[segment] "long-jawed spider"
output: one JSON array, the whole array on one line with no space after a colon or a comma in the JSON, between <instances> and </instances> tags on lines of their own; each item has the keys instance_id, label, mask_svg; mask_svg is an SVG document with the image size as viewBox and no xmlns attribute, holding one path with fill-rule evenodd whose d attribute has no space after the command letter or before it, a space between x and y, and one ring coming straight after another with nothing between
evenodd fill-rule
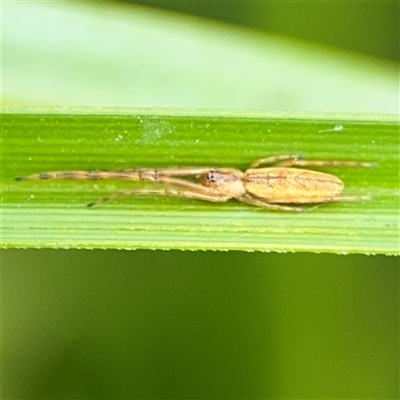
<instances>
[{"instance_id":1,"label":"long-jawed spider","mask_svg":"<svg viewBox=\"0 0 400 400\"><path fill-rule=\"evenodd\" d=\"M231 199L236 199L241 202L272 210L287 211L303 211L304 208L292 205L369 200L370 196L359 195L347 196L341 195L344 185L341 179L333 175L303 168L314 167L361 167L368 168L373 167L374 163L352 161L304 160L298 155L279 155L255 160L246 171L230 168L190 167L176 167L157 169L146 168L117 170L113 171L58 171L35 174L16 178L17 181L36 180L95 180L116 179L151 182L170 186L170 188L140 189L131 189L107 196L87 205L89 207L121 197L143 195L157 195L188 198L214 202L226 202ZM182 177L191 178L198 181L196 182L184 179Z\"/></svg>"}]
</instances>

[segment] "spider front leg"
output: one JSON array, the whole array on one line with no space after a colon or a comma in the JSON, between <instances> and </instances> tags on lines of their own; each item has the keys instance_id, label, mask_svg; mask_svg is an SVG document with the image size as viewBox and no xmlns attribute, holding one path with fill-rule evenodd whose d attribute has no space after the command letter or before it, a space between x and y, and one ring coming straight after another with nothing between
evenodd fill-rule
<instances>
[{"instance_id":1,"label":"spider front leg","mask_svg":"<svg viewBox=\"0 0 400 400\"><path fill-rule=\"evenodd\" d=\"M224 195L212 188L204 185L173 177L160 175L158 170L153 170L149 169L140 171L138 180L172 186L174 188L168 189L132 189L114 194L103 198L88 205L90 207L95 205L101 203L118 198L134 195L160 195L191 198L216 202L224 202L229 200L230 196ZM175 188L181 188L184 190L179 190Z\"/></svg>"},{"instance_id":2,"label":"spider front leg","mask_svg":"<svg viewBox=\"0 0 400 400\"><path fill-rule=\"evenodd\" d=\"M200 167L179 167L175 168L170 168L158 169L144 168L122 169L106 171L65 170L44 172L15 178L16 181L39 180L108 180L115 179L135 181L145 180L154 182L159 177L188 176L196 176L205 174L212 168Z\"/></svg>"},{"instance_id":3,"label":"spider front leg","mask_svg":"<svg viewBox=\"0 0 400 400\"><path fill-rule=\"evenodd\" d=\"M218 193L211 187L204 186L203 184L196 183L183 179L160 175L157 170L145 170L139 174L139 180L149 182L168 185L175 187L180 187L188 190L193 192L202 193L206 195L209 194L214 195L212 194Z\"/></svg>"},{"instance_id":4,"label":"spider front leg","mask_svg":"<svg viewBox=\"0 0 400 400\"><path fill-rule=\"evenodd\" d=\"M133 169L122 169L117 172L128 174L133 174L138 173L142 175L146 174L154 176L171 177L197 176L205 174L214 168L208 167L171 167L169 168L153 169L149 168Z\"/></svg>"},{"instance_id":5,"label":"spider front leg","mask_svg":"<svg viewBox=\"0 0 400 400\"><path fill-rule=\"evenodd\" d=\"M87 207L90 207L119 198L130 196L147 195L156 195L186 198L208 201L213 202L226 202L231 198L228 196L224 196L216 192L211 192L207 194L190 190L164 189L132 189L126 191L120 192L100 199L88 204Z\"/></svg>"}]
</instances>

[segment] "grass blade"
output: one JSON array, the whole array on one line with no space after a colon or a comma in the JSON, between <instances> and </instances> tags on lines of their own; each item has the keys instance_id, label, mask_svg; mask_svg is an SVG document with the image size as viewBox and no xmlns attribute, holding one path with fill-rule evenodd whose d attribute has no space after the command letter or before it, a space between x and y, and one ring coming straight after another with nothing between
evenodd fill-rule
<instances>
[{"instance_id":1,"label":"grass blade","mask_svg":"<svg viewBox=\"0 0 400 400\"><path fill-rule=\"evenodd\" d=\"M28 247L49 248L187 249L192 250L305 251L341 253L399 254L398 225L399 221L398 138L399 126L395 117L378 115L365 118L349 115L305 115L270 113L167 112L160 110L139 110L77 111L72 109L55 112L48 110L28 114L13 112L2 114L2 246L6 248ZM310 159L373 161L379 166L373 169L339 168L325 169L345 181L345 195L373 195L373 201L329 204L299 214L266 211L234 201L218 204L185 199L150 196L123 199L88 209L86 204L100 197L132 187L155 187L149 184L114 181L36 181L15 183L13 178L38 172L60 170L105 170L138 167L198 166L232 167L246 169L250 162L261 156L298 153Z\"/></svg>"}]
</instances>

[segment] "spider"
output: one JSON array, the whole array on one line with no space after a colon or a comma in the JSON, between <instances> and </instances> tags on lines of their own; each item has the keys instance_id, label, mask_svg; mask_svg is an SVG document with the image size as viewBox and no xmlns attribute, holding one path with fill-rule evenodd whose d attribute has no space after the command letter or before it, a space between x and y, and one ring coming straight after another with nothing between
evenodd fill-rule
<instances>
[{"instance_id":1,"label":"spider","mask_svg":"<svg viewBox=\"0 0 400 400\"><path fill-rule=\"evenodd\" d=\"M108 171L58 171L35 174L16 178L17 181L61 179L82 180L124 179L123 180L152 182L170 186L170 188L143 189L131 189L111 195L90 203L89 207L111 200L127 196L148 195L159 195L195 199L213 202L226 202L231 199L236 199L241 202L272 210L285 211L303 211L304 209L293 204L308 204L369 200L369 196L341 196L344 185L340 179L334 175L302 168L313 167L372 167L373 163L358 162L354 161L304 160L298 155L279 155L255 160L246 171L230 168L188 167L176 167L157 169L145 168ZM198 182L182 179L182 177L197 179Z\"/></svg>"}]
</instances>

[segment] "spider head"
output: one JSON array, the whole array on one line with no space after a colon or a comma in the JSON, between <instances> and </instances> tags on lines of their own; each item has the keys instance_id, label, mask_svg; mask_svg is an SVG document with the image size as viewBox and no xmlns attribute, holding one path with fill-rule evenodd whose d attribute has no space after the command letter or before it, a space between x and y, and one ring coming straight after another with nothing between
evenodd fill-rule
<instances>
[{"instance_id":1,"label":"spider head","mask_svg":"<svg viewBox=\"0 0 400 400\"><path fill-rule=\"evenodd\" d=\"M227 195L231 197L239 197L245 193L244 185L242 180L243 174L241 171L233 169L213 169L203 176L201 182L202 185L213 188L222 194Z\"/></svg>"}]
</instances>

